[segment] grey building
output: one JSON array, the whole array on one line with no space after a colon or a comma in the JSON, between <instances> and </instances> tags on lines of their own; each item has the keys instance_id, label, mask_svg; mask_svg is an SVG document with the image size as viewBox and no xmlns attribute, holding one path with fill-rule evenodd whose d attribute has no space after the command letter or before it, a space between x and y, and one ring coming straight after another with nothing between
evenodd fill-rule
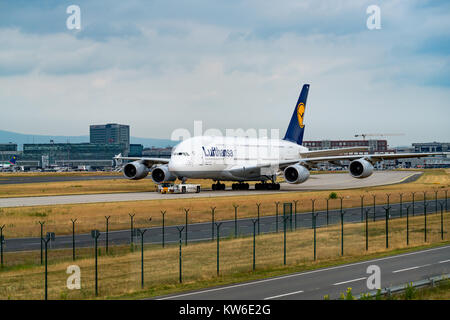
<instances>
[{"instance_id":1,"label":"grey building","mask_svg":"<svg viewBox=\"0 0 450 320\"><path fill-rule=\"evenodd\" d=\"M423 153L426 152L450 152L450 143L432 142L428 143L413 143L412 145L414 149L415 152Z\"/></svg>"},{"instance_id":2,"label":"grey building","mask_svg":"<svg viewBox=\"0 0 450 320\"><path fill-rule=\"evenodd\" d=\"M17 144L13 143L7 143L3 144L0 144L0 151L10 151L14 152L17 151Z\"/></svg>"},{"instance_id":3,"label":"grey building","mask_svg":"<svg viewBox=\"0 0 450 320\"><path fill-rule=\"evenodd\" d=\"M115 124L105 124L101 125L90 125L90 144L122 144L125 146L124 155L128 155L130 148L130 129L129 125Z\"/></svg>"}]
</instances>

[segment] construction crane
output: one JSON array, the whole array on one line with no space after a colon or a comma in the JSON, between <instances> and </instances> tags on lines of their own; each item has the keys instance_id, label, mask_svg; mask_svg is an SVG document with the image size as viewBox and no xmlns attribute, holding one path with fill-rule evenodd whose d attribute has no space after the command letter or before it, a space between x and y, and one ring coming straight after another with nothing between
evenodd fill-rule
<instances>
[{"instance_id":1,"label":"construction crane","mask_svg":"<svg viewBox=\"0 0 450 320\"><path fill-rule=\"evenodd\" d=\"M361 134L357 134L353 136L356 137L362 136L364 141L366 137L367 136L378 136L382 137L393 136L402 136L405 134L401 133L384 133L374 134L368 133L365 133Z\"/></svg>"}]
</instances>

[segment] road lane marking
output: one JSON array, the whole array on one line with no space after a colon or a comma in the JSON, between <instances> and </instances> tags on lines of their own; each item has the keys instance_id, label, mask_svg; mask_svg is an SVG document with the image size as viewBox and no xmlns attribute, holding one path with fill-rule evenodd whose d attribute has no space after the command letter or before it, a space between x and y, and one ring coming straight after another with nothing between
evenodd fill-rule
<instances>
[{"instance_id":1,"label":"road lane marking","mask_svg":"<svg viewBox=\"0 0 450 320\"><path fill-rule=\"evenodd\" d=\"M439 263L443 263L450 262L450 259L446 260L444 260L439 262Z\"/></svg>"},{"instance_id":2,"label":"road lane marking","mask_svg":"<svg viewBox=\"0 0 450 320\"><path fill-rule=\"evenodd\" d=\"M397 273L407 271L416 269L432 265L430 264L425 264L427 265L416 266L408 268L396 270L392 272L394 273Z\"/></svg>"},{"instance_id":3,"label":"road lane marking","mask_svg":"<svg viewBox=\"0 0 450 320\"><path fill-rule=\"evenodd\" d=\"M358 281L366 279L368 277L364 277L356 279L346 281L340 282L334 284L332 284L336 286L339 285L349 283Z\"/></svg>"},{"instance_id":4,"label":"road lane marking","mask_svg":"<svg viewBox=\"0 0 450 320\"><path fill-rule=\"evenodd\" d=\"M305 292L301 290L299 291L294 292L283 294L282 294L270 297L264 298L264 300L269 300L278 298L287 296L296 294Z\"/></svg>"}]
</instances>

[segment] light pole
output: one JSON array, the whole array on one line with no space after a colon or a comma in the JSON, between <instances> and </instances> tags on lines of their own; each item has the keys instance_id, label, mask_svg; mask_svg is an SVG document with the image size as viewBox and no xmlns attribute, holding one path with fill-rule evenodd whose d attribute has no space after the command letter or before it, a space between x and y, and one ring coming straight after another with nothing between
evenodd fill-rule
<instances>
[{"instance_id":1,"label":"light pole","mask_svg":"<svg viewBox=\"0 0 450 320\"><path fill-rule=\"evenodd\" d=\"M95 295L98 296L98 251L97 247L98 249L97 243L98 245L98 239L100 235L100 234L99 230L92 230L91 232L91 236L94 240L95 256Z\"/></svg>"},{"instance_id":2,"label":"light pole","mask_svg":"<svg viewBox=\"0 0 450 320\"><path fill-rule=\"evenodd\" d=\"M139 235L140 235L141 239L141 288L144 288L144 235L147 230L148 229L139 229L139 228L136 230Z\"/></svg>"},{"instance_id":3,"label":"light pole","mask_svg":"<svg viewBox=\"0 0 450 320\"><path fill-rule=\"evenodd\" d=\"M75 245L75 221L76 223L77 219L71 219L72 225L72 242L73 260L74 262L76 258Z\"/></svg>"},{"instance_id":4,"label":"light pole","mask_svg":"<svg viewBox=\"0 0 450 320\"><path fill-rule=\"evenodd\" d=\"M48 256L47 252L48 247L48 243L55 240L55 234L52 232L48 232L45 239L43 238L41 239L45 246L45 300L49 299L48 298L48 279L47 281L48 275Z\"/></svg>"},{"instance_id":5,"label":"light pole","mask_svg":"<svg viewBox=\"0 0 450 320\"><path fill-rule=\"evenodd\" d=\"M106 237L105 246L106 254L108 254L109 250L109 222L110 216L105 216L106 224Z\"/></svg>"}]
</instances>

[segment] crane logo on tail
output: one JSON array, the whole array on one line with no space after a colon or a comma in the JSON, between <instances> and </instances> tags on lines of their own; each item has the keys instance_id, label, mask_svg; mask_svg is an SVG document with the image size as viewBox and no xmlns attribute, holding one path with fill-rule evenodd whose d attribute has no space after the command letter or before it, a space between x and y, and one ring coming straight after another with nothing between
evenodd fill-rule
<instances>
[{"instance_id":1,"label":"crane logo on tail","mask_svg":"<svg viewBox=\"0 0 450 320\"><path fill-rule=\"evenodd\" d=\"M297 109L297 113L298 121L300 128L304 128L303 119L305 110L305 106L303 102L302 102L298 104Z\"/></svg>"}]
</instances>

